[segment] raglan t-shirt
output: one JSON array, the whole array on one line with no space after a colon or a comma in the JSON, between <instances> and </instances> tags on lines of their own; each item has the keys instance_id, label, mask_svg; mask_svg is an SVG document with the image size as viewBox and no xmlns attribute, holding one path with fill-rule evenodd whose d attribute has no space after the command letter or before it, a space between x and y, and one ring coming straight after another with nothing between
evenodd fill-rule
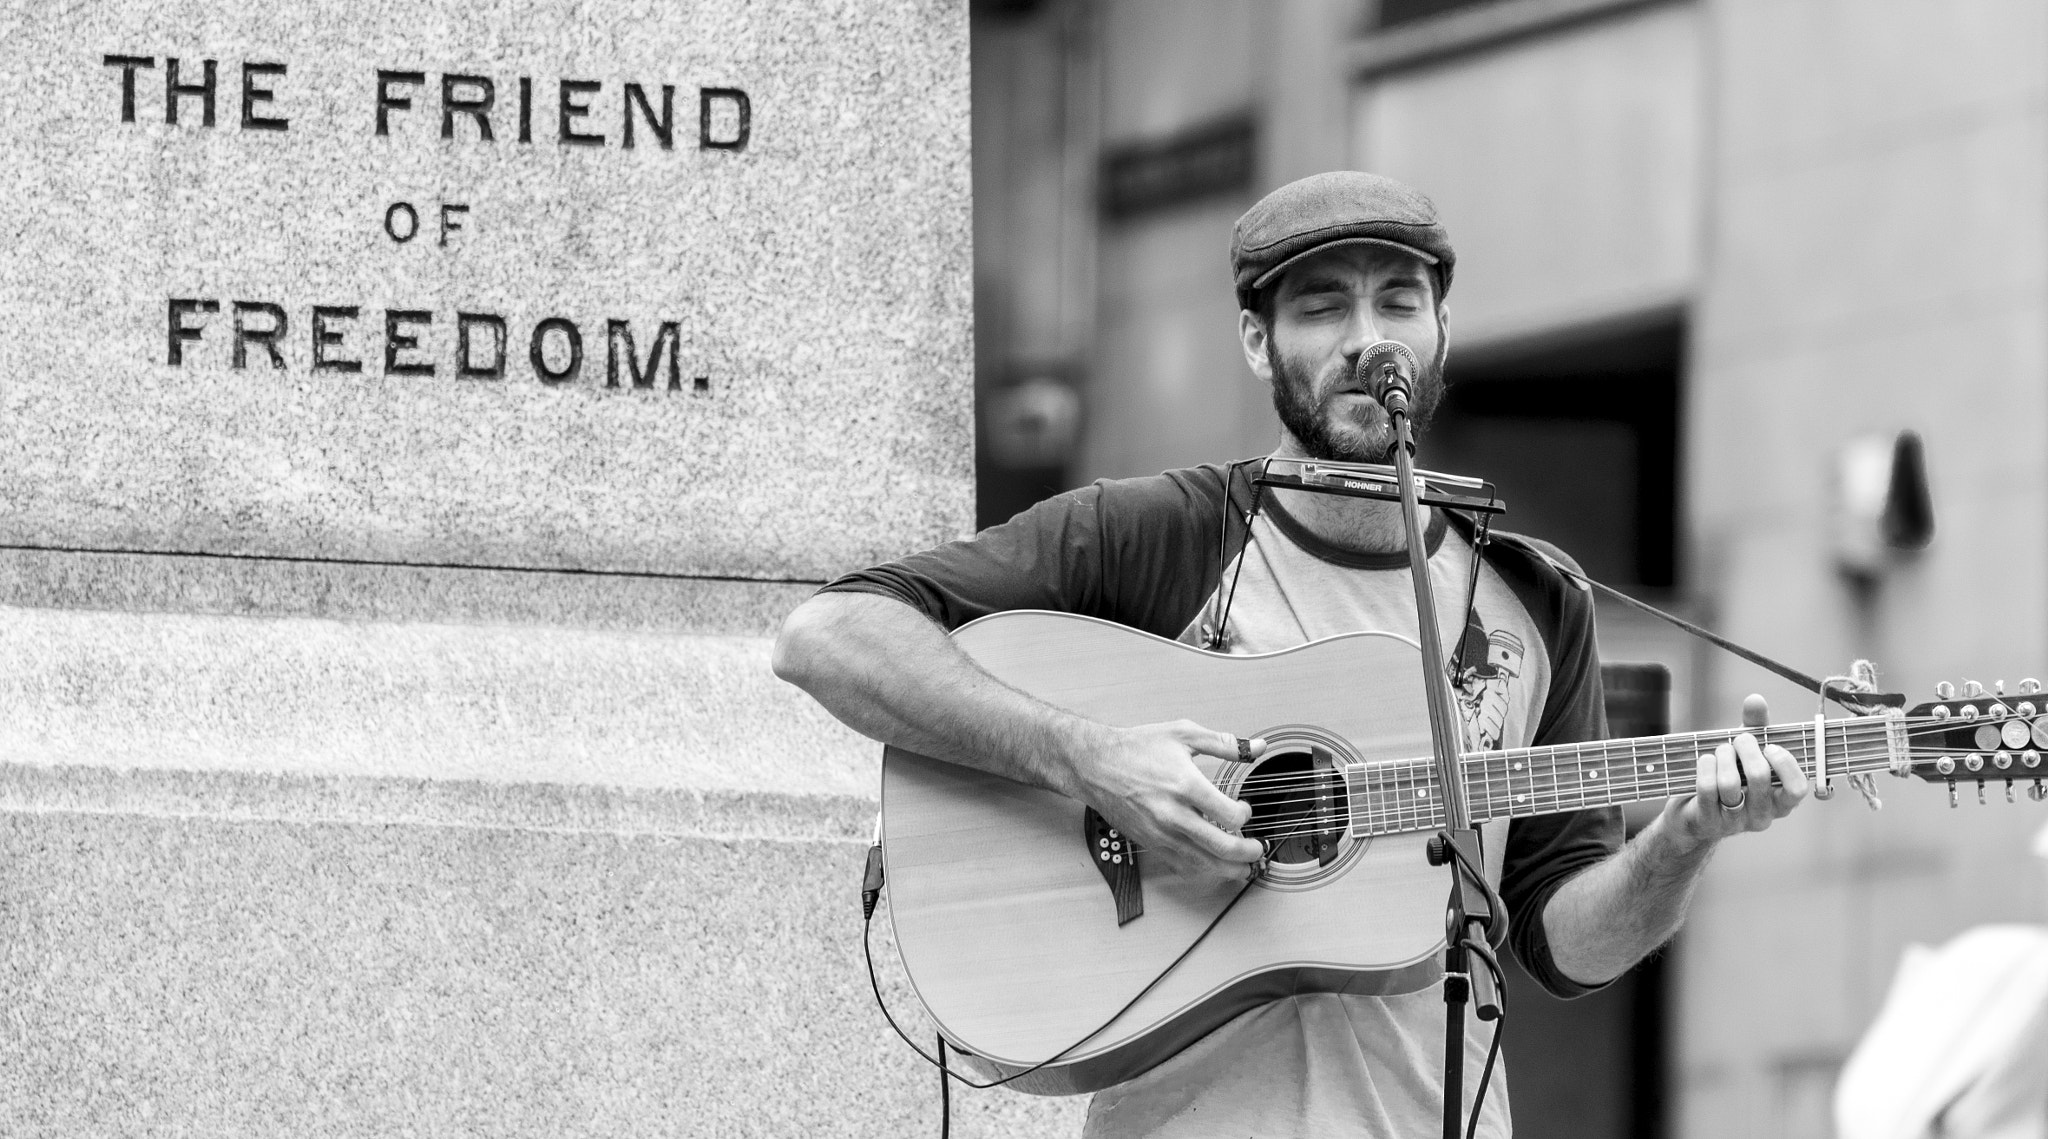
<instances>
[{"instance_id":1,"label":"raglan t-shirt","mask_svg":"<svg viewBox=\"0 0 2048 1139\"><path fill-rule=\"evenodd\" d=\"M1217 651L1265 654L1343 633L1371 630L1418 636L1407 554L1360 555L1329 546L1294 518L1280 495L1251 488L1256 462L1191 468L1142 479L1107 480L1055 497L970 538L841 578L825 588L896 596L950 629L990 613L1031 607L1086 614ZM1084 1135L1092 1139L1229 1135L1274 1139L1333 1134L1395 1138L1440 1128L1444 1009L1439 980L1418 991L1387 996L1311 993L1279 999L1246 1012L1136 1078L1095 1095ZM1590 598L1555 568L1564 555L1530 540L1496 535L1476 567L1472 537L1438 511L1426 536L1438 624L1468 749L1512 748L1602 738L1605 725ZM1552 992L1570 996L1586 991L1553 963L1539 915L1559 885L1619 847L1620 813L1612 808L1532 817L1481 826L1486 865L1510 912L1510 942L1527 970ZM1505 1073L1497 1067L1480 1119L1479 1134L1509 1135ZM1488 1033L1467 1032L1467 1097L1475 1093Z\"/></svg>"}]
</instances>

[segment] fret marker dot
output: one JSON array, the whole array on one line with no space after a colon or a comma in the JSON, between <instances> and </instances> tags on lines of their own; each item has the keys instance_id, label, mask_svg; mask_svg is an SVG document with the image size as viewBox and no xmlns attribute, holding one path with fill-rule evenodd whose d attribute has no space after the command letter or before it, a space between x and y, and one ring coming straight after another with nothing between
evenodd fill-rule
<instances>
[{"instance_id":1,"label":"fret marker dot","mask_svg":"<svg viewBox=\"0 0 2048 1139\"><path fill-rule=\"evenodd\" d=\"M1526 793L1515 795L1515 801L1519 802L1523 802L1527 801L1528 797Z\"/></svg>"},{"instance_id":2,"label":"fret marker dot","mask_svg":"<svg viewBox=\"0 0 2048 1139\"><path fill-rule=\"evenodd\" d=\"M1524 767L1524 763L1517 761L1512 764L1512 770L1521 771Z\"/></svg>"},{"instance_id":3,"label":"fret marker dot","mask_svg":"<svg viewBox=\"0 0 2048 1139\"><path fill-rule=\"evenodd\" d=\"M1658 769L1656 763L1646 764L1644 769L1648 772L1654 772Z\"/></svg>"},{"instance_id":4,"label":"fret marker dot","mask_svg":"<svg viewBox=\"0 0 2048 1139\"><path fill-rule=\"evenodd\" d=\"M1427 797L1428 793L1426 789L1418 789L1415 796L1419 799Z\"/></svg>"}]
</instances>

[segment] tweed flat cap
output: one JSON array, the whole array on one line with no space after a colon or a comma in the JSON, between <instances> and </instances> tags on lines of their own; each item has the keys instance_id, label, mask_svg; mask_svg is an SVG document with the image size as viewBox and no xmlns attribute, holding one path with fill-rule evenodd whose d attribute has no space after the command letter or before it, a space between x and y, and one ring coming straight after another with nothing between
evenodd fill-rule
<instances>
[{"instance_id":1,"label":"tweed flat cap","mask_svg":"<svg viewBox=\"0 0 2048 1139\"><path fill-rule=\"evenodd\" d=\"M1403 249L1431 265L1437 277L1439 300L1449 289L1455 258L1447 233L1431 200L1397 180L1359 171L1332 171L1304 178L1278 188L1253 205L1236 223L1230 252L1234 282L1241 307L1252 308L1256 294L1295 261L1325 247L1338 244L1375 243Z\"/></svg>"}]
</instances>

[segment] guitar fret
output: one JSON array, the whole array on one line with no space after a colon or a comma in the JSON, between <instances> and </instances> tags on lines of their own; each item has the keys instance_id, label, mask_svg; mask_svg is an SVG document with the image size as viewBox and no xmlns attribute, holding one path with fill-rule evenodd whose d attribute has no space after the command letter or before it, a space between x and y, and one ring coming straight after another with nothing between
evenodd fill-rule
<instances>
[{"instance_id":1,"label":"guitar fret","mask_svg":"<svg viewBox=\"0 0 2048 1139\"><path fill-rule=\"evenodd\" d=\"M1594 744L1595 753L1590 767L1586 764L1581 744L1580 775L1580 795L1582 807L1607 801L1607 785L1604 781L1607 769L1605 748Z\"/></svg>"},{"instance_id":2,"label":"guitar fret","mask_svg":"<svg viewBox=\"0 0 2048 1139\"><path fill-rule=\"evenodd\" d=\"M1630 789L1630 801L1636 801L1644 797L1641 793L1641 778L1642 772L1638 749L1636 741L1632 739L1628 741L1629 755L1628 766L1631 784Z\"/></svg>"},{"instance_id":3,"label":"guitar fret","mask_svg":"<svg viewBox=\"0 0 2048 1139\"><path fill-rule=\"evenodd\" d=\"M1545 813L1554 813L1562 807L1556 776L1556 762L1554 756L1540 766L1536 765L1532 755L1532 773L1537 780L1538 790L1538 803Z\"/></svg>"}]
</instances>

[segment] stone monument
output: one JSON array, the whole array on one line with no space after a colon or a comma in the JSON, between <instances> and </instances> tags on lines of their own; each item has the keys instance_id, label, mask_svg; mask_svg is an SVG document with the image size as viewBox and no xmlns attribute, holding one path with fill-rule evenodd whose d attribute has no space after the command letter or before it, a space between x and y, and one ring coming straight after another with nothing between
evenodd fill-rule
<instances>
[{"instance_id":1,"label":"stone monument","mask_svg":"<svg viewBox=\"0 0 2048 1139\"><path fill-rule=\"evenodd\" d=\"M555 2L122 0L54 9L15 1L0 16L0 228L9 240L0 292L0 999L0 1134L884 1135L936 1129L936 1078L885 1032L862 971L856 885L874 814L878 752L768 674L768 643L782 615L833 573L964 533L973 520L966 0ZM990 1094L960 1105L962 1133L1068 1133L1078 1106ZM898 1015L922 1025L901 977L888 977Z\"/></svg>"}]
</instances>

